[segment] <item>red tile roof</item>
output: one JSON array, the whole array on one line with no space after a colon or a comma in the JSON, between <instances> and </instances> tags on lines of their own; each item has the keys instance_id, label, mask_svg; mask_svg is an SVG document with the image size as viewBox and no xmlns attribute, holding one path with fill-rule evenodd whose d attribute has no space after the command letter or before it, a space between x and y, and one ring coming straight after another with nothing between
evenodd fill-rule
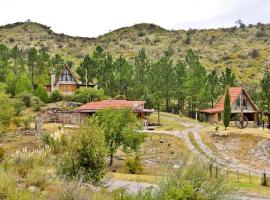
<instances>
[{"instance_id":1,"label":"red tile roof","mask_svg":"<svg viewBox=\"0 0 270 200\"><path fill-rule=\"evenodd\" d=\"M136 101L118 100L104 100L96 102L91 102L83 105L77 109L77 111L82 112L94 111L106 108L118 109L131 108L136 108L138 107L143 109L144 107L145 101Z\"/></svg>"},{"instance_id":2,"label":"red tile roof","mask_svg":"<svg viewBox=\"0 0 270 200\"><path fill-rule=\"evenodd\" d=\"M205 109L200 111L200 112L211 113L218 113L223 111L224 110L224 106L225 94L221 97L220 101L216 104L214 108ZM236 101L241 92L241 87L230 87L229 89L230 99L231 105ZM243 91L247 96L249 99L251 103L257 111L257 108L255 104L254 104L245 90L243 88Z\"/></svg>"}]
</instances>

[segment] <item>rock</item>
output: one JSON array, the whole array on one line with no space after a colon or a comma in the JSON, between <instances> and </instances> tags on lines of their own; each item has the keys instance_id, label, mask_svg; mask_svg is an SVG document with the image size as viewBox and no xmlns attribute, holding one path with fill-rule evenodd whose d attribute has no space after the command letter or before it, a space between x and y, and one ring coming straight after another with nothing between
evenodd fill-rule
<instances>
[{"instance_id":1,"label":"rock","mask_svg":"<svg viewBox=\"0 0 270 200\"><path fill-rule=\"evenodd\" d=\"M40 190L41 189L35 186L29 186L27 189L31 192L36 193L34 192L39 192Z\"/></svg>"}]
</instances>

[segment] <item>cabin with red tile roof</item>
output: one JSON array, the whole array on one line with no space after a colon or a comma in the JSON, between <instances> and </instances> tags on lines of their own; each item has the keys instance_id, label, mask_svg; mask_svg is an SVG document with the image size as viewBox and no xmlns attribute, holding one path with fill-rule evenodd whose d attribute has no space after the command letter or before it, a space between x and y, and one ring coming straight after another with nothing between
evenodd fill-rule
<instances>
[{"instance_id":1,"label":"cabin with red tile roof","mask_svg":"<svg viewBox=\"0 0 270 200\"><path fill-rule=\"evenodd\" d=\"M83 105L76 109L75 112L80 113L80 118L83 119L86 117L93 115L93 114L102 109L106 109L108 108L117 110L126 109L130 109L133 113L137 114L138 117L142 119L147 118L147 115L153 112L153 110L147 109L144 108L145 101L138 101L118 100L114 100L108 99L110 100L105 100L94 102L90 102Z\"/></svg>"},{"instance_id":2,"label":"cabin with red tile roof","mask_svg":"<svg viewBox=\"0 0 270 200\"><path fill-rule=\"evenodd\" d=\"M258 118L258 114L259 112L257 107L251 99L246 90L243 87L242 92L243 96L242 99L243 115L247 117L250 126L256 126ZM222 124L222 115L224 108L225 93L220 99L216 105L212 108L201 110L199 112L204 114L206 118L206 121L213 124ZM231 106L231 119L232 125L234 122L234 116L241 113L240 101L241 87L230 87L229 90Z\"/></svg>"}]
</instances>

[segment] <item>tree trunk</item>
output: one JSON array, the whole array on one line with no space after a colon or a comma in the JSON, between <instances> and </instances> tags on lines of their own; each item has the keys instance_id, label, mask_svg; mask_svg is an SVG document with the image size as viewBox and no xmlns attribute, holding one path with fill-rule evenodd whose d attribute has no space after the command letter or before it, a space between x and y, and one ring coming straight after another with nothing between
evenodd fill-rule
<instances>
[{"instance_id":1,"label":"tree trunk","mask_svg":"<svg viewBox=\"0 0 270 200\"><path fill-rule=\"evenodd\" d=\"M110 156L110 161L109 166L112 166L113 164L113 153L111 153Z\"/></svg>"},{"instance_id":2,"label":"tree trunk","mask_svg":"<svg viewBox=\"0 0 270 200\"><path fill-rule=\"evenodd\" d=\"M270 129L270 112L268 115L268 129Z\"/></svg>"}]
</instances>

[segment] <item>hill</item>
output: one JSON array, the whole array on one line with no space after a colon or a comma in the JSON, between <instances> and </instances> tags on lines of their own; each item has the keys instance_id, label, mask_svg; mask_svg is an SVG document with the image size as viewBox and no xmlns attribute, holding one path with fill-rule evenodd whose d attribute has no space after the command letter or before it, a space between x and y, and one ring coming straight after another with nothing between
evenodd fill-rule
<instances>
[{"instance_id":1,"label":"hill","mask_svg":"<svg viewBox=\"0 0 270 200\"><path fill-rule=\"evenodd\" d=\"M241 77L241 69L243 69L243 80L245 84L252 84L257 83L262 76L263 72L268 68L270 63L270 24L261 24L228 28L197 30L174 30L170 31L153 24L138 24L133 26L121 28L95 38L72 37L64 34L58 34L54 32L48 27L39 23L29 22L17 22L19 23L5 25L0 27L0 42L10 47L17 45L22 49L26 49L33 46L46 49L52 54L60 54L66 59L74 62L74 66L77 66L86 53L91 53L97 45L102 46L105 50L110 52L113 56L123 55L131 60L143 46L150 59L158 58L168 46L174 50L174 56L176 59L183 58L187 49L192 49L201 56L202 63L209 70L215 69L223 70L226 66L231 67L238 77Z\"/></svg>"}]
</instances>

